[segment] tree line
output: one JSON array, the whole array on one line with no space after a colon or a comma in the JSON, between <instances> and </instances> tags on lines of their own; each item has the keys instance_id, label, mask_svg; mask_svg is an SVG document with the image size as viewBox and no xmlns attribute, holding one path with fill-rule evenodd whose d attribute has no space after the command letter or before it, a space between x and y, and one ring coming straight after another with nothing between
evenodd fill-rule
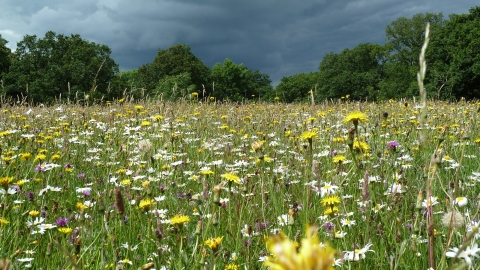
<instances>
[{"instance_id":1,"label":"tree line","mask_svg":"<svg viewBox=\"0 0 480 270\"><path fill-rule=\"evenodd\" d=\"M326 53L316 72L295 74L283 77L277 86L273 89L269 76L227 59L210 67L206 65L193 53L188 45L180 44L159 50L153 61L133 70L120 72L118 65L111 57L111 50L108 46L94 43L75 35L67 36L48 31L43 38L28 34L19 42L14 53L7 48L7 41L0 36L0 95L6 98L23 99L36 103L50 103L64 101L100 102L127 97L135 99L150 98L169 100L184 98L226 100L237 102L251 100L298 102L308 100L313 93L315 100L336 99L346 96L355 100L383 100L393 98L410 98L418 95L416 76L418 69L418 58L424 38L426 24L431 23L430 43L427 52L427 75L424 84L431 98L444 99L479 98L480 92L480 5L470 9L468 14L452 14L446 20L441 13L416 14L411 18L399 17L385 28L386 40L384 45L364 43L337 53Z\"/></svg>"}]
</instances>

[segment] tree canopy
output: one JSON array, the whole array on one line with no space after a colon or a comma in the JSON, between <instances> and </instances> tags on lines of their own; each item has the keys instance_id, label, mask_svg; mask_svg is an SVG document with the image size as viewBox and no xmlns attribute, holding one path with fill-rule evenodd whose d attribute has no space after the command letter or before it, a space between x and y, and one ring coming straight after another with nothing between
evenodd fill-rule
<instances>
[{"instance_id":1,"label":"tree canopy","mask_svg":"<svg viewBox=\"0 0 480 270\"><path fill-rule=\"evenodd\" d=\"M431 34L426 59L428 65L425 86L430 97L445 99L480 98L480 10L478 6L470 9L468 14L452 14L446 20L441 13L418 13L409 18L400 17L385 27L385 45L365 43L343 50L339 53L328 52L319 63L318 71L284 76L274 90L269 75L251 69L242 64L237 64L228 58L208 68L192 51L189 45L177 44L165 49L159 49L153 61L133 70L118 72L118 66L110 56L112 50L107 46L87 41L76 35L66 36L49 31L43 38L27 35L17 45L17 49L13 53L6 47L7 41L0 36L0 94L15 97L28 97L31 102L51 102L58 98L74 100L88 96L92 99L109 99L120 98L124 95L134 98L158 98L172 100L185 97L196 92L198 99L214 97L218 100L242 101L256 99L268 101L279 100L285 102L305 101L309 96L309 91L314 89L315 101L348 96L356 100L379 100L393 98L410 98L419 94L416 76L419 68L418 59L424 40L426 23L430 24Z\"/></svg>"},{"instance_id":2,"label":"tree canopy","mask_svg":"<svg viewBox=\"0 0 480 270\"><path fill-rule=\"evenodd\" d=\"M379 83L382 77L383 69L383 63L385 59L385 51L383 47L377 44L363 43L352 49L344 49L340 54L330 53L326 55L320 64L319 69L319 85L317 93L315 93L317 99L336 98L348 95L353 99L363 99L368 98L369 94L373 95L379 90Z\"/></svg>"},{"instance_id":3,"label":"tree canopy","mask_svg":"<svg viewBox=\"0 0 480 270\"><path fill-rule=\"evenodd\" d=\"M2 80L3 76L4 73L8 72L9 67L11 64L11 50L5 45L9 42L6 40L0 35L0 80Z\"/></svg>"},{"instance_id":4,"label":"tree canopy","mask_svg":"<svg viewBox=\"0 0 480 270\"><path fill-rule=\"evenodd\" d=\"M138 78L140 86L146 88L147 92L150 93L156 89L160 80L167 76L176 76L184 73L188 73L196 90L202 89L204 84L206 85L210 70L200 59L195 56L191 50L190 46L183 44L178 44L163 50L159 50L155 58L152 63L145 64L138 69Z\"/></svg>"},{"instance_id":5,"label":"tree canopy","mask_svg":"<svg viewBox=\"0 0 480 270\"><path fill-rule=\"evenodd\" d=\"M430 83L427 85L437 98L450 99L459 99L463 97L470 99L480 97L480 5L470 9L469 14L456 15L452 14L446 23L432 39L430 52L427 56L427 61L431 61Z\"/></svg>"},{"instance_id":6,"label":"tree canopy","mask_svg":"<svg viewBox=\"0 0 480 270\"><path fill-rule=\"evenodd\" d=\"M318 72L312 72L308 73L301 73L290 76L286 76L282 78L280 82L275 89L278 100L285 102L298 102L307 100L310 96L308 91L314 90L318 85Z\"/></svg>"},{"instance_id":7,"label":"tree canopy","mask_svg":"<svg viewBox=\"0 0 480 270\"><path fill-rule=\"evenodd\" d=\"M66 98L82 97L88 95L92 98L98 98L108 93L110 84L118 70L118 66L110 56L111 51L109 47L84 40L78 35L65 36L48 31L43 38L27 35L17 45L9 71L5 76L5 90L7 95L14 96L27 96L32 100L38 102L50 102L59 97ZM67 90L70 84L70 91Z\"/></svg>"},{"instance_id":8,"label":"tree canopy","mask_svg":"<svg viewBox=\"0 0 480 270\"><path fill-rule=\"evenodd\" d=\"M236 64L231 60L227 58L223 63L216 63L212 68L209 79L212 84L212 92L207 94L221 100L228 99L232 101L238 101L255 98L263 95L271 97L272 93L272 88L270 85L271 81L268 75L262 74L258 71L253 71L241 64Z\"/></svg>"}]
</instances>

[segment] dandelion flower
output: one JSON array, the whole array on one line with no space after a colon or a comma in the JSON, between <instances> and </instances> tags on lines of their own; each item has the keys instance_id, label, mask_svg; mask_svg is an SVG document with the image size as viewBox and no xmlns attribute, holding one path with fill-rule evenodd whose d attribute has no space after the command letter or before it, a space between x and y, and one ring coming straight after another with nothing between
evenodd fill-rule
<instances>
[{"instance_id":1,"label":"dandelion flower","mask_svg":"<svg viewBox=\"0 0 480 270\"><path fill-rule=\"evenodd\" d=\"M325 209L324 211L324 215L332 216L333 215L338 213L339 211L338 207L336 206L332 207L330 207Z\"/></svg>"},{"instance_id":2,"label":"dandelion flower","mask_svg":"<svg viewBox=\"0 0 480 270\"><path fill-rule=\"evenodd\" d=\"M32 210L28 212L29 216L34 217L38 216L40 213L41 212L34 210Z\"/></svg>"},{"instance_id":3,"label":"dandelion flower","mask_svg":"<svg viewBox=\"0 0 480 270\"><path fill-rule=\"evenodd\" d=\"M260 151L261 150L263 145L265 141L256 141L252 143L251 146L252 150L256 152Z\"/></svg>"},{"instance_id":4,"label":"dandelion flower","mask_svg":"<svg viewBox=\"0 0 480 270\"><path fill-rule=\"evenodd\" d=\"M234 182L238 184L242 184L241 183L240 179L236 174L232 173L229 172L229 173L222 174L221 177L226 180L232 182Z\"/></svg>"},{"instance_id":5,"label":"dandelion flower","mask_svg":"<svg viewBox=\"0 0 480 270\"><path fill-rule=\"evenodd\" d=\"M2 217L0 217L0 225L8 225L10 222L4 218Z\"/></svg>"},{"instance_id":6,"label":"dandelion flower","mask_svg":"<svg viewBox=\"0 0 480 270\"><path fill-rule=\"evenodd\" d=\"M340 203L341 201L339 197L335 195L330 195L326 197L325 197L321 200L322 206L326 207L327 206L333 206Z\"/></svg>"},{"instance_id":7,"label":"dandelion flower","mask_svg":"<svg viewBox=\"0 0 480 270\"><path fill-rule=\"evenodd\" d=\"M213 251L216 252L218 249L223 240L223 235L222 237L210 238L205 241L204 240L204 245L208 247Z\"/></svg>"},{"instance_id":8,"label":"dandelion flower","mask_svg":"<svg viewBox=\"0 0 480 270\"><path fill-rule=\"evenodd\" d=\"M77 209L81 211L86 210L84 209L88 208L88 206L81 202L77 202L76 205Z\"/></svg>"},{"instance_id":9,"label":"dandelion flower","mask_svg":"<svg viewBox=\"0 0 480 270\"><path fill-rule=\"evenodd\" d=\"M356 140L355 140L353 144L353 149L358 152L365 153L370 151L370 148L368 144L367 143Z\"/></svg>"},{"instance_id":10,"label":"dandelion flower","mask_svg":"<svg viewBox=\"0 0 480 270\"><path fill-rule=\"evenodd\" d=\"M366 114L363 113L358 111L353 111L347 115L343 121L344 124L351 122L356 126L357 126L359 122L368 122L368 118L367 118Z\"/></svg>"},{"instance_id":11,"label":"dandelion flower","mask_svg":"<svg viewBox=\"0 0 480 270\"><path fill-rule=\"evenodd\" d=\"M0 185L4 187L6 187L13 181L13 177L0 177Z\"/></svg>"},{"instance_id":12,"label":"dandelion flower","mask_svg":"<svg viewBox=\"0 0 480 270\"><path fill-rule=\"evenodd\" d=\"M264 262L264 267L270 267L270 269L297 270L295 269L333 269L335 250L327 245L320 245L320 244L317 234L317 229L314 227L307 227L306 237L301 240L300 248L297 248L298 244L295 242L289 239L282 233L268 238L266 243L269 250L273 256L269 256Z\"/></svg>"},{"instance_id":13,"label":"dandelion flower","mask_svg":"<svg viewBox=\"0 0 480 270\"><path fill-rule=\"evenodd\" d=\"M152 205L156 204L156 203L153 199L147 198L142 200L141 200L139 204L139 208L145 210L143 211L148 211Z\"/></svg>"},{"instance_id":14,"label":"dandelion flower","mask_svg":"<svg viewBox=\"0 0 480 270\"><path fill-rule=\"evenodd\" d=\"M181 225L185 223L188 223L190 220L189 216L182 214L178 214L171 218L170 217L170 221L172 225Z\"/></svg>"},{"instance_id":15,"label":"dandelion flower","mask_svg":"<svg viewBox=\"0 0 480 270\"><path fill-rule=\"evenodd\" d=\"M334 162L332 163L338 164L336 163L341 164L346 161L346 157L342 155L335 155L332 160Z\"/></svg>"},{"instance_id":16,"label":"dandelion flower","mask_svg":"<svg viewBox=\"0 0 480 270\"><path fill-rule=\"evenodd\" d=\"M301 136L300 135L301 140L305 141L309 141L309 142L314 138L318 137L318 134L315 132L310 131L306 131L304 132L303 132Z\"/></svg>"},{"instance_id":17,"label":"dandelion flower","mask_svg":"<svg viewBox=\"0 0 480 270\"><path fill-rule=\"evenodd\" d=\"M73 230L72 228L64 227L60 227L62 228L58 228L58 231L64 234L70 234Z\"/></svg>"}]
</instances>

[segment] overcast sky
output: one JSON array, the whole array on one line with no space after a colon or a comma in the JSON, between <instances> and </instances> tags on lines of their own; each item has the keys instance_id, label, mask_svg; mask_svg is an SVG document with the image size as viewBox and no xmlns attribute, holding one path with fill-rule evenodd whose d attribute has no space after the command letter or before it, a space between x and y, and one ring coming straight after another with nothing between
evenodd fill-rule
<instances>
[{"instance_id":1,"label":"overcast sky","mask_svg":"<svg viewBox=\"0 0 480 270\"><path fill-rule=\"evenodd\" d=\"M319 64L326 53L338 52L365 42L385 44L385 27L392 21L402 16L410 19L414 14L430 12L441 13L447 18L449 14L468 13L469 8L480 4L475 0L330 0L166 0L0 0L0 33L12 50L26 34L41 37L49 30L66 35L80 34L84 39L109 46L112 50L112 57L120 66L120 70L129 70L153 61L157 51L179 43L188 44L194 54L210 67L229 58L237 64L242 63L249 68L269 75L274 86L284 77L303 72L317 71Z\"/></svg>"}]
</instances>

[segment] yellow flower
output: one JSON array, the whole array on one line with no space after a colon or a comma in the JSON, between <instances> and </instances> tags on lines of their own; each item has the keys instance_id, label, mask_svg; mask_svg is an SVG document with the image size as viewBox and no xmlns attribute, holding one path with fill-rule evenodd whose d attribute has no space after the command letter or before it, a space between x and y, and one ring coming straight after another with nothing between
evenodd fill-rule
<instances>
[{"instance_id":1,"label":"yellow flower","mask_svg":"<svg viewBox=\"0 0 480 270\"><path fill-rule=\"evenodd\" d=\"M256 141L252 143L251 146L252 150L254 150L255 152L259 152L257 151L261 150L262 147L265 141Z\"/></svg>"},{"instance_id":2,"label":"yellow flower","mask_svg":"<svg viewBox=\"0 0 480 270\"><path fill-rule=\"evenodd\" d=\"M324 215L328 215L331 216L338 213L339 211L338 207L336 206L332 207L330 207L325 209L324 211Z\"/></svg>"},{"instance_id":3,"label":"yellow flower","mask_svg":"<svg viewBox=\"0 0 480 270\"><path fill-rule=\"evenodd\" d=\"M241 184L240 178L235 174L233 173L226 173L221 175L222 178L228 181L234 182L238 184Z\"/></svg>"},{"instance_id":4,"label":"yellow flower","mask_svg":"<svg viewBox=\"0 0 480 270\"><path fill-rule=\"evenodd\" d=\"M334 206L335 204L339 204L341 201L339 197L335 195L330 195L325 197L324 197L321 202L324 207L327 206Z\"/></svg>"},{"instance_id":5,"label":"yellow flower","mask_svg":"<svg viewBox=\"0 0 480 270\"><path fill-rule=\"evenodd\" d=\"M28 214L32 217L35 217L39 215L40 213L41 212L34 210L31 210L31 212L30 210Z\"/></svg>"},{"instance_id":6,"label":"yellow flower","mask_svg":"<svg viewBox=\"0 0 480 270\"><path fill-rule=\"evenodd\" d=\"M214 251L214 252L218 250L218 248L222 242L223 240L223 235L222 237L210 238L205 241L204 240L204 245L207 246Z\"/></svg>"},{"instance_id":7,"label":"yellow flower","mask_svg":"<svg viewBox=\"0 0 480 270\"><path fill-rule=\"evenodd\" d=\"M156 121L159 121L164 119L164 117L160 115L156 115L152 118Z\"/></svg>"},{"instance_id":8,"label":"yellow flower","mask_svg":"<svg viewBox=\"0 0 480 270\"><path fill-rule=\"evenodd\" d=\"M145 108L141 105L135 105L134 108L138 111L142 110Z\"/></svg>"},{"instance_id":9,"label":"yellow flower","mask_svg":"<svg viewBox=\"0 0 480 270\"><path fill-rule=\"evenodd\" d=\"M87 206L81 202L77 202L76 204L76 208L81 211L82 211L87 208L89 207Z\"/></svg>"},{"instance_id":10,"label":"yellow flower","mask_svg":"<svg viewBox=\"0 0 480 270\"><path fill-rule=\"evenodd\" d=\"M150 181L147 180L142 182L142 187L146 188L150 187Z\"/></svg>"},{"instance_id":11,"label":"yellow flower","mask_svg":"<svg viewBox=\"0 0 480 270\"><path fill-rule=\"evenodd\" d=\"M129 179L125 179L121 181L121 185L126 186L130 185L131 184L131 180Z\"/></svg>"},{"instance_id":12,"label":"yellow flower","mask_svg":"<svg viewBox=\"0 0 480 270\"><path fill-rule=\"evenodd\" d=\"M118 174L125 174L127 170L123 168L118 170L115 172Z\"/></svg>"},{"instance_id":13,"label":"yellow flower","mask_svg":"<svg viewBox=\"0 0 480 270\"><path fill-rule=\"evenodd\" d=\"M21 153L20 155L20 159L25 161L26 160L30 159L32 157L31 153Z\"/></svg>"},{"instance_id":14,"label":"yellow flower","mask_svg":"<svg viewBox=\"0 0 480 270\"><path fill-rule=\"evenodd\" d=\"M143 121L142 121L140 125L143 127L151 126L151 122L145 120Z\"/></svg>"},{"instance_id":15,"label":"yellow flower","mask_svg":"<svg viewBox=\"0 0 480 270\"><path fill-rule=\"evenodd\" d=\"M171 224L174 225L181 225L190 221L190 220L189 216L182 214L178 214L171 218L170 217Z\"/></svg>"},{"instance_id":16,"label":"yellow flower","mask_svg":"<svg viewBox=\"0 0 480 270\"><path fill-rule=\"evenodd\" d=\"M335 250L328 246L321 246L317 234L317 228L307 226L306 233L306 237L301 240L301 245L298 251L295 242L289 239L282 233L268 238L266 243L269 250L273 256L269 256L264 263L264 267L270 267L270 269L285 270L308 269L312 269L327 270L334 269L332 265L334 261Z\"/></svg>"},{"instance_id":17,"label":"yellow flower","mask_svg":"<svg viewBox=\"0 0 480 270\"><path fill-rule=\"evenodd\" d=\"M240 270L239 266L235 264L231 263L232 264L229 264L225 266L225 270Z\"/></svg>"},{"instance_id":18,"label":"yellow flower","mask_svg":"<svg viewBox=\"0 0 480 270\"><path fill-rule=\"evenodd\" d=\"M0 217L0 225L8 225L10 222L2 217Z\"/></svg>"},{"instance_id":19,"label":"yellow flower","mask_svg":"<svg viewBox=\"0 0 480 270\"><path fill-rule=\"evenodd\" d=\"M148 211L151 206L157 203L153 200L149 198L147 198L145 199L140 201L139 206L139 208L144 209L142 210Z\"/></svg>"},{"instance_id":20,"label":"yellow flower","mask_svg":"<svg viewBox=\"0 0 480 270\"><path fill-rule=\"evenodd\" d=\"M356 140L355 140L353 144L353 149L356 151L360 152L365 153L370 151L370 148L368 144L367 143Z\"/></svg>"},{"instance_id":21,"label":"yellow flower","mask_svg":"<svg viewBox=\"0 0 480 270\"><path fill-rule=\"evenodd\" d=\"M358 111L355 111L348 114L343 121L344 124L351 122L356 126L357 126L359 122L368 122L368 118L367 118L366 114L363 113Z\"/></svg>"},{"instance_id":22,"label":"yellow flower","mask_svg":"<svg viewBox=\"0 0 480 270\"><path fill-rule=\"evenodd\" d=\"M62 228L58 228L58 231L64 234L70 234L73 230L72 228L64 227L60 227Z\"/></svg>"},{"instance_id":23,"label":"yellow flower","mask_svg":"<svg viewBox=\"0 0 480 270\"><path fill-rule=\"evenodd\" d=\"M4 187L6 187L13 181L13 177L0 177L0 185Z\"/></svg>"},{"instance_id":24,"label":"yellow flower","mask_svg":"<svg viewBox=\"0 0 480 270\"><path fill-rule=\"evenodd\" d=\"M341 143L345 142L345 139L340 137L334 137L332 141L337 143Z\"/></svg>"},{"instance_id":25,"label":"yellow flower","mask_svg":"<svg viewBox=\"0 0 480 270\"><path fill-rule=\"evenodd\" d=\"M200 171L200 174L205 175L215 174L214 173L214 172L210 170L204 170Z\"/></svg>"},{"instance_id":26,"label":"yellow flower","mask_svg":"<svg viewBox=\"0 0 480 270\"><path fill-rule=\"evenodd\" d=\"M34 161L38 161L38 160L42 161L46 159L46 155L44 154L38 154L38 156L37 154L34 160Z\"/></svg>"},{"instance_id":27,"label":"yellow flower","mask_svg":"<svg viewBox=\"0 0 480 270\"><path fill-rule=\"evenodd\" d=\"M120 99L118 101L119 103L123 103L125 100L125 98Z\"/></svg>"},{"instance_id":28,"label":"yellow flower","mask_svg":"<svg viewBox=\"0 0 480 270\"><path fill-rule=\"evenodd\" d=\"M309 142L314 138L318 137L318 134L315 132L310 131L306 131L304 132L303 132L300 138L301 138L301 140L305 141L309 141Z\"/></svg>"},{"instance_id":29,"label":"yellow flower","mask_svg":"<svg viewBox=\"0 0 480 270\"><path fill-rule=\"evenodd\" d=\"M346 157L342 155L338 155L334 156L332 160L333 160L333 163L340 163L340 164L344 162L345 160L346 162Z\"/></svg>"}]
</instances>

